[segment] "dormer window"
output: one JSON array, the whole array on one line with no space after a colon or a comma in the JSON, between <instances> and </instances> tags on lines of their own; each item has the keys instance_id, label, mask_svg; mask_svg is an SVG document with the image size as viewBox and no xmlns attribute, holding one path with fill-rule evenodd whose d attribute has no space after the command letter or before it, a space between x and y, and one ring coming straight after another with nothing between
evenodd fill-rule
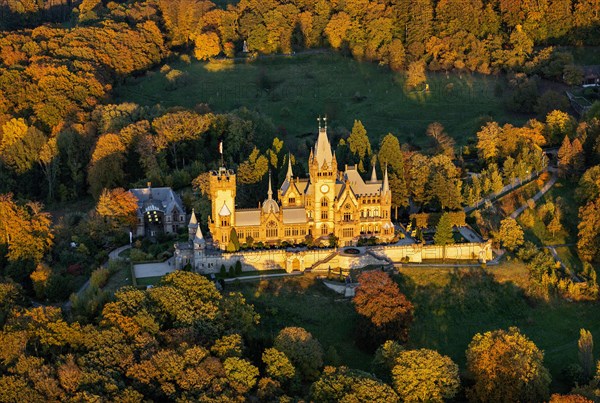
<instances>
[{"instance_id":1,"label":"dormer window","mask_svg":"<svg viewBox=\"0 0 600 403\"><path fill-rule=\"evenodd\" d=\"M288 199L288 203L291 204L295 204L296 202L296 201L295 197L291 197Z\"/></svg>"}]
</instances>

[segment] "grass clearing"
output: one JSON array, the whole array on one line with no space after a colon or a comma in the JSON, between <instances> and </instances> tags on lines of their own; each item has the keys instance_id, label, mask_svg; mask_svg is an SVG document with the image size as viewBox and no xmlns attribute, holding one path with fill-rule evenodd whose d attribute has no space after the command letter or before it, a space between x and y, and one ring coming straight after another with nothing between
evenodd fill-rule
<instances>
[{"instance_id":1,"label":"grass clearing","mask_svg":"<svg viewBox=\"0 0 600 403\"><path fill-rule=\"evenodd\" d=\"M597 314L598 303L572 303L558 300L548 303L531 300L524 295L523 288L527 286L527 271L523 263L513 261L485 270L439 270L408 268L402 270L399 280L402 290L416 306L415 321L411 330L410 347L423 347L435 349L451 357L464 371L466 363L465 351L475 333L513 326L517 326L545 352L545 363L551 371L555 389L563 391L568 388L561 372L568 364L577 362L577 343L580 328L586 328L595 335L600 333L600 318Z\"/></svg>"},{"instance_id":2,"label":"grass clearing","mask_svg":"<svg viewBox=\"0 0 600 403\"><path fill-rule=\"evenodd\" d=\"M136 282L138 286L147 286L151 285L153 286L159 283L163 276L154 276L152 277L136 278Z\"/></svg>"},{"instance_id":3,"label":"grass clearing","mask_svg":"<svg viewBox=\"0 0 600 403\"><path fill-rule=\"evenodd\" d=\"M577 343L580 328L586 328L596 335L600 334L600 320L597 303L570 303L565 301L539 302L526 297L523 290L528 285L528 274L524 263L510 261L489 269L402 268L397 280L402 290L415 305L415 320L411 329L409 348L431 348L451 357L464 371L466 363L465 352L475 333L516 326L545 351L545 363L553 374L553 390L564 392L569 388L561 371L569 364L577 362ZM286 326L301 326L311 332L327 350L330 345L335 347L343 364L355 368L369 370L372 356L358 349L353 342L353 328L356 318L352 304L326 288L312 275L299 277L230 285L227 290L240 291L262 316L256 336L267 348L280 329Z\"/></svg>"},{"instance_id":4,"label":"grass clearing","mask_svg":"<svg viewBox=\"0 0 600 403\"><path fill-rule=\"evenodd\" d=\"M267 347L271 346L272 341L281 329L288 326L298 326L303 327L313 334L321 343L326 352L332 345L339 355L341 362L351 367L366 370L370 370L371 355L359 350L353 342L353 329L357 316L350 301L326 288L315 276L307 274L299 277L265 280L257 282L248 282L226 285L226 290L239 291L243 293L248 302L254 305L256 310L261 316L261 321L255 337L263 342Z\"/></svg>"},{"instance_id":5,"label":"grass clearing","mask_svg":"<svg viewBox=\"0 0 600 403\"><path fill-rule=\"evenodd\" d=\"M327 114L330 120L330 126L351 129L354 119L361 119L374 144L389 131L399 136L401 140L419 146L427 145L429 140L425 135L426 126L433 121L440 121L461 146L473 137L485 120L491 118L501 123L523 124L529 117L508 113L504 108L502 98L495 95L497 89L505 86L503 77L468 74L429 73L428 78L429 92L407 92L404 88L404 75L371 63L359 62L332 52L317 54L262 58L253 62L235 61L193 62L189 64L177 61L169 63L170 67L188 74L187 82L174 90L162 72L155 70L137 78L128 78L123 85L114 89L117 102L133 102L143 105L160 104L165 107L181 106L192 107L199 103L208 103L215 112L225 112L243 106L260 111L271 117L280 130L281 136L291 144L302 142L307 134L315 131L317 116Z\"/></svg>"}]
</instances>

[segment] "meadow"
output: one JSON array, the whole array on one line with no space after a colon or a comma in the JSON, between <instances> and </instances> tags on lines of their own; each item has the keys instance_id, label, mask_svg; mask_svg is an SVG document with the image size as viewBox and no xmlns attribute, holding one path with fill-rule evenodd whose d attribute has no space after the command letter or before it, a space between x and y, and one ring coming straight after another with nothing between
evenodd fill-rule
<instances>
[{"instance_id":1,"label":"meadow","mask_svg":"<svg viewBox=\"0 0 600 403\"><path fill-rule=\"evenodd\" d=\"M580 328L587 328L594 335L600 335L600 319L597 314L598 305L594 303L571 303L564 301L538 301L527 298L524 291L528 283L528 275L524 264L510 261L489 269L402 268L396 278L402 291L415 304L415 319L411 329L408 348L431 348L451 357L464 372L466 364L465 352L473 336L477 333L516 325L545 352L545 363L552 373L554 390L566 391L568 387L563 371L570 363L577 363L577 343ZM333 345L340 359L340 363L369 371L372 355L358 349L353 343L353 327L357 317L351 302L330 291L313 277L305 276L299 278L242 283L230 287L241 292L262 316L257 337L267 344L284 326L301 326L310 331L322 344L327 352Z\"/></svg>"},{"instance_id":2,"label":"meadow","mask_svg":"<svg viewBox=\"0 0 600 403\"><path fill-rule=\"evenodd\" d=\"M504 77L471 74L429 73L427 80L429 91L407 91L404 86L405 75L371 63L359 62L332 52L313 51L309 54L263 57L253 61L241 60L228 60L186 63L179 60L168 63L169 67L183 72L185 78L177 86L167 80L168 69L155 70L138 77L131 77L115 88L116 102L133 102L143 105L181 106L190 108L200 103L207 103L214 112L225 112L241 107L257 110L271 117L285 140L301 139L315 132L317 115L328 115L332 129L350 130L355 119L361 120L374 144L390 131L403 141L420 147L428 144L425 131L428 124L435 121L441 122L459 145L465 145L487 119L518 124L524 123L529 116L510 114L504 107L501 93L506 84Z\"/></svg>"}]
</instances>

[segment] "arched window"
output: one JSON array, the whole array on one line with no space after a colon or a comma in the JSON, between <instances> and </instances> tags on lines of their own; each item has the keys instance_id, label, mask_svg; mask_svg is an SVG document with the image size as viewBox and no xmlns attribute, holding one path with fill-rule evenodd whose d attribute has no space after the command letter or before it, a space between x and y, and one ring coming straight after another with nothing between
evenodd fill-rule
<instances>
[{"instance_id":1,"label":"arched window","mask_svg":"<svg viewBox=\"0 0 600 403\"><path fill-rule=\"evenodd\" d=\"M321 201L321 207L328 207L328 199L326 198L322 198Z\"/></svg>"},{"instance_id":2,"label":"arched window","mask_svg":"<svg viewBox=\"0 0 600 403\"><path fill-rule=\"evenodd\" d=\"M267 225L266 234L267 238L273 238L278 236L278 231L277 224L273 221L271 221L267 223Z\"/></svg>"}]
</instances>

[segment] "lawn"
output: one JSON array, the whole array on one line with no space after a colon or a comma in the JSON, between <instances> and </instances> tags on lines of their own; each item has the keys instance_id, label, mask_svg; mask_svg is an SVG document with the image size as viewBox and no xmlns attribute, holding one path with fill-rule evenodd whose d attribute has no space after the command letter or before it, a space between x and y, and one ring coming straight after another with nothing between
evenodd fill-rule
<instances>
[{"instance_id":1,"label":"lawn","mask_svg":"<svg viewBox=\"0 0 600 403\"><path fill-rule=\"evenodd\" d=\"M528 275L523 264L513 261L485 270L477 269L403 268L397 278L402 290L415 305L415 320L411 329L409 348L431 348L451 357L464 371L466 363L465 352L475 333L516 326L545 351L545 362L553 376L553 389L563 391L568 388L561 372L568 364L577 362L577 342L580 328L586 328L598 337L600 333L600 318L597 314L598 304L555 301L548 303L533 301L525 297L522 289L527 287ZM358 349L353 342L353 327L356 317L352 304L326 288L312 276L306 275L302 277L239 284L227 286L230 290L241 291L262 317L256 337L267 347L279 330L286 326L300 326L306 328L321 342L325 350L334 345L343 365L368 370L372 356Z\"/></svg>"},{"instance_id":2,"label":"lawn","mask_svg":"<svg viewBox=\"0 0 600 403\"><path fill-rule=\"evenodd\" d=\"M240 61L194 62L187 64L177 60L168 65L188 74L188 81L174 90L170 85L164 71L151 71L140 77L126 79L125 83L114 90L117 102L133 102L144 105L160 104L165 107L181 106L192 107L199 103L208 103L215 112L225 112L243 106L260 111L271 117L280 130L282 137L294 144L316 130L316 116L327 114L330 120L330 126L351 129L354 119L361 119L374 144L389 131L414 145L423 146L429 144L424 132L428 124L435 121L441 122L460 145L473 137L486 118L490 117L500 122L524 123L528 117L511 114L504 109L502 99L494 95L496 87L504 86L504 77L463 74L430 73L428 77L429 92L409 92L404 89L404 75L392 72L387 68L341 56L335 53L326 51L322 54L270 57L259 59L253 62Z\"/></svg>"},{"instance_id":3,"label":"lawn","mask_svg":"<svg viewBox=\"0 0 600 403\"><path fill-rule=\"evenodd\" d=\"M255 338L269 347L277 333L283 328L289 326L298 326L303 327L312 333L320 342L326 351L333 346L343 363L353 368L369 370L372 357L358 349L353 343L353 327L357 317L351 302L328 289L312 274L299 277L248 282L226 285L226 291L239 291L243 293L249 303L253 304L260 315L261 319Z\"/></svg>"},{"instance_id":4,"label":"lawn","mask_svg":"<svg viewBox=\"0 0 600 403\"><path fill-rule=\"evenodd\" d=\"M466 362L465 352L474 334L485 331L516 326L535 342L537 346L545 351L545 362L552 374L555 389L564 391L567 386L561 372L568 364L577 362L577 343L580 328L586 328L596 335L600 335L600 318L597 314L599 304L556 301L548 303L530 300L524 296L522 287L527 286L527 273L523 263L510 262L485 270L457 270L406 268L401 270L400 280L401 288L416 306L415 321L411 330L411 347L423 347L435 349L451 357L464 370Z\"/></svg>"}]
</instances>

